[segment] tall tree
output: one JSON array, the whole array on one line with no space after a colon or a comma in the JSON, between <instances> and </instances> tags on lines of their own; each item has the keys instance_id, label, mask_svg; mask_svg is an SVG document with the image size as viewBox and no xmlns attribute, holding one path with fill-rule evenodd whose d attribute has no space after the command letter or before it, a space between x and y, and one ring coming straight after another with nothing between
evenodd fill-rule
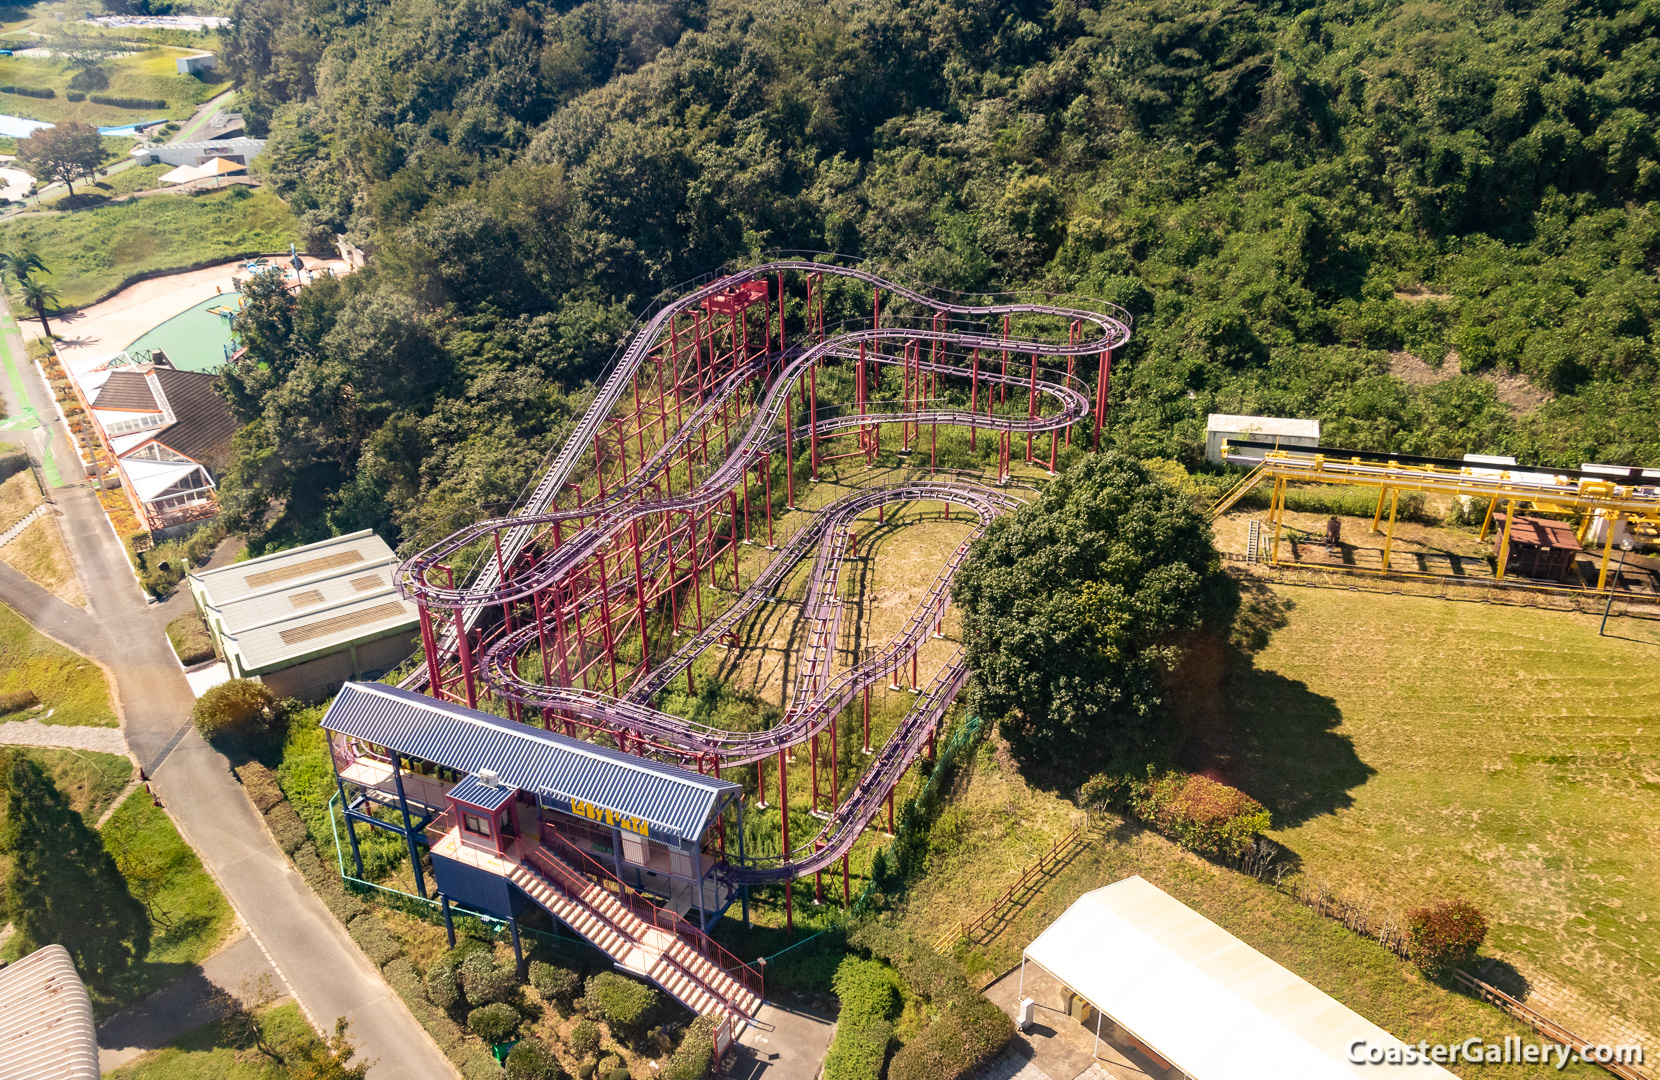
<instances>
[{"instance_id":1,"label":"tall tree","mask_svg":"<svg viewBox=\"0 0 1660 1080\"><path fill-rule=\"evenodd\" d=\"M32 309L41 322L45 336L49 339L52 335L46 312L47 304L56 305L60 295L48 285L35 278L26 278L21 283L21 291L24 302Z\"/></svg>"},{"instance_id":2,"label":"tall tree","mask_svg":"<svg viewBox=\"0 0 1660 1080\"><path fill-rule=\"evenodd\" d=\"M1055 480L1035 502L995 522L974 546L954 582L953 599L961 605L975 707L1000 720L1000 728L1019 757L1059 772L1103 766L1134 767L1168 749L1174 721L1164 703L1170 682L1196 637L1224 633L1238 607L1237 588L1221 567L1210 530L1188 494L1155 477L1144 465L1119 453L1089 456Z\"/></svg>"},{"instance_id":3,"label":"tall tree","mask_svg":"<svg viewBox=\"0 0 1660 1080\"><path fill-rule=\"evenodd\" d=\"M5 882L8 914L27 949L57 943L67 948L82 976L94 983L103 982L127 968L134 958L148 950L151 929L143 907L133 896L98 834L89 827L36 761L14 750L0 760L0 785L4 786L6 816L0 846L13 860Z\"/></svg>"},{"instance_id":4,"label":"tall tree","mask_svg":"<svg viewBox=\"0 0 1660 1080\"><path fill-rule=\"evenodd\" d=\"M29 279L35 271L49 272L40 255L31 248L26 246L0 252L0 278L9 273L15 282L20 286Z\"/></svg>"},{"instance_id":5,"label":"tall tree","mask_svg":"<svg viewBox=\"0 0 1660 1080\"><path fill-rule=\"evenodd\" d=\"M50 128L38 129L35 134L18 142L18 157L28 165L37 177L64 182L73 196L73 182L78 179L91 178L103 160L102 140L96 127L76 121L68 121Z\"/></svg>"}]
</instances>

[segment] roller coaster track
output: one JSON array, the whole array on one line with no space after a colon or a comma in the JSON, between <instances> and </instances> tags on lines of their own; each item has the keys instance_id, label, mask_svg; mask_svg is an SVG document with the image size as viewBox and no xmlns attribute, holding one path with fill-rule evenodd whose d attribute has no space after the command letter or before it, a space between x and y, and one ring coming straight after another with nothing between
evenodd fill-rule
<instances>
[{"instance_id":1,"label":"roller coaster track","mask_svg":"<svg viewBox=\"0 0 1660 1080\"><path fill-rule=\"evenodd\" d=\"M426 608L453 610L464 633L483 613L561 586L619 537L658 516L697 513L727 500L755 461L791 443L884 424L957 425L1004 433L1036 433L1066 429L1089 414L1092 401L1082 384L1066 372L1037 367L1038 358L1067 359L1103 353L1128 341L1129 316L1041 302L970 305L936 299L855 266L791 260L754 266L685 291L657 308L634 336L551 465L516 513L469 524L403 562L396 579L401 593ZM492 693L524 707L581 718L629 742L729 765L762 761L821 733L856 696L912 659L942 624L951 580L973 541L995 517L1019 504L1009 493L956 480L915 480L858 491L815 513L725 611L621 694L537 682L519 674L519 658L537 644L538 625L507 626L483 647L477 668ZM911 302L929 313L911 324L849 329L809 344L783 347L747 360L709 386L700 403L623 482L580 508L555 509L555 500L675 318L725 291L787 271L850 278ZM964 507L977 518L969 536L955 549L898 635L839 672L831 671L843 612L839 583L855 519L878 506L920 500ZM702 653L728 636L810 556L805 612L809 639L783 721L768 731L734 733L656 710L650 702ZM968 675L960 648L938 671L817 835L772 858L752 858L727 872L733 883L785 880L822 870L847 852L924 746ZM969 355L979 384L1026 389L1034 401L1027 416L985 413L920 399L872 413L816 409L809 423L780 426L795 379L828 359L855 359L874 365L903 365L920 375L969 378ZM749 386L759 386L747 424L727 440L724 454L678 494L654 498L656 485L699 431L706 431ZM1064 318L1072 329L1064 342L1015 337L984 332L982 321L1016 314ZM436 581L438 568L483 540L498 551L496 561L482 560L469 582ZM525 567L519 557L550 527L567 523L576 529ZM978 369L979 353L1030 356L1030 373ZM602 597L628 593L635 583L621 580L601 586ZM454 627L435 644L446 657L458 648ZM1055 404L1047 415L1035 405L1039 395ZM882 351L897 342L903 355ZM422 686L424 672L406 682ZM1080 326L1097 330L1086 341Z\"/></svg>"}]
</instances>

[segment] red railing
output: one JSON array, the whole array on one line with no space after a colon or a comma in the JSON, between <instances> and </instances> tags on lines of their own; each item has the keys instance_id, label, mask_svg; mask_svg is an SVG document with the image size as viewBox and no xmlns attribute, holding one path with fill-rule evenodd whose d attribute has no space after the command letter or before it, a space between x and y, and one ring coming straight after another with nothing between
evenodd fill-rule
<instances>
[{"instance_id":1,"label":"red railing","mask_svg":"<svg viewBox=\"0 0 1660 1080\"><path fill-rule=\"evenodd\" d=\"M760 972L740 960L701 930L673 911L662 908L619 879L612 870L550 828L544 828L542 837L543 843L554 849L579 875L611 893L643 921L664 932L671 933L758 997L764 997L764 981ZM541 853L531 848L533 858Z\"/></svg>"}]
</instances>

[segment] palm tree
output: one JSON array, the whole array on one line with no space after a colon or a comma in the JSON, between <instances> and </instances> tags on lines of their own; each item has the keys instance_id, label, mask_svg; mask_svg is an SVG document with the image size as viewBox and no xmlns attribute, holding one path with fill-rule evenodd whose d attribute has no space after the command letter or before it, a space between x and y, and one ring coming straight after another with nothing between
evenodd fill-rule
<instances>
[{"instance_id":1,"label":"palm tree","mask_svg":"<svg viewBox=\"0 0 1660 1080\"><path fill-rule=\"evenodd\" d=\"M24 303L33 309L42 324L45 335L49 340L52 336L46 313L46 305L51 304L56 305L60 296L47 284L35 279L26 279L21 282L21 292Z\"/></svg>"},{"instance_id":2,"label":"palm tree","mask_svg":"<svg viewBox=\"0 0 1660 1080\"><path fill-rule=\"evenodd\" d=\"M32 248L25 247L14 250L0 252L0 281L6 273L10 273L19 286L28 280L34 271L50 272L40 257Z\"/></svg>"}]
</instances>

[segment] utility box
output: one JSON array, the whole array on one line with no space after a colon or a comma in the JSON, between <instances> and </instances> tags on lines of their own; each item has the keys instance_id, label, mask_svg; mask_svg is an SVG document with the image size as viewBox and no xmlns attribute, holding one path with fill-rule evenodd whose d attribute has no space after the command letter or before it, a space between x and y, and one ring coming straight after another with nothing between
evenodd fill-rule
<instances>
[{"instance_id":1,"label":"utility box","mask_svg":"<svg viewBox=\"0 0 1660 1080\"><path fill-rule=\"evenodd\" d=\"M1019 1002L1018 1009L1017 1026L1020 1031L1024 1032L1028 1030L1035 1021L1035 1000L1031 998L1022 998Z\"/></svg>"},{"instance_id":2,"label":"utility box","mask_svg":"<svg viewBox=\"0 0 1660 1080\"><path fill-rule=\"evenodd\" d=\"M1225 442L1240 440L1267 442L1282 446L1316 447L1320 443L1320 424L1318 420L1221 414L1212 414L1208 417L1206 436L1206 460L1212 464L1226 464L1220 450Z\"/></svg>"}]
</instances>

